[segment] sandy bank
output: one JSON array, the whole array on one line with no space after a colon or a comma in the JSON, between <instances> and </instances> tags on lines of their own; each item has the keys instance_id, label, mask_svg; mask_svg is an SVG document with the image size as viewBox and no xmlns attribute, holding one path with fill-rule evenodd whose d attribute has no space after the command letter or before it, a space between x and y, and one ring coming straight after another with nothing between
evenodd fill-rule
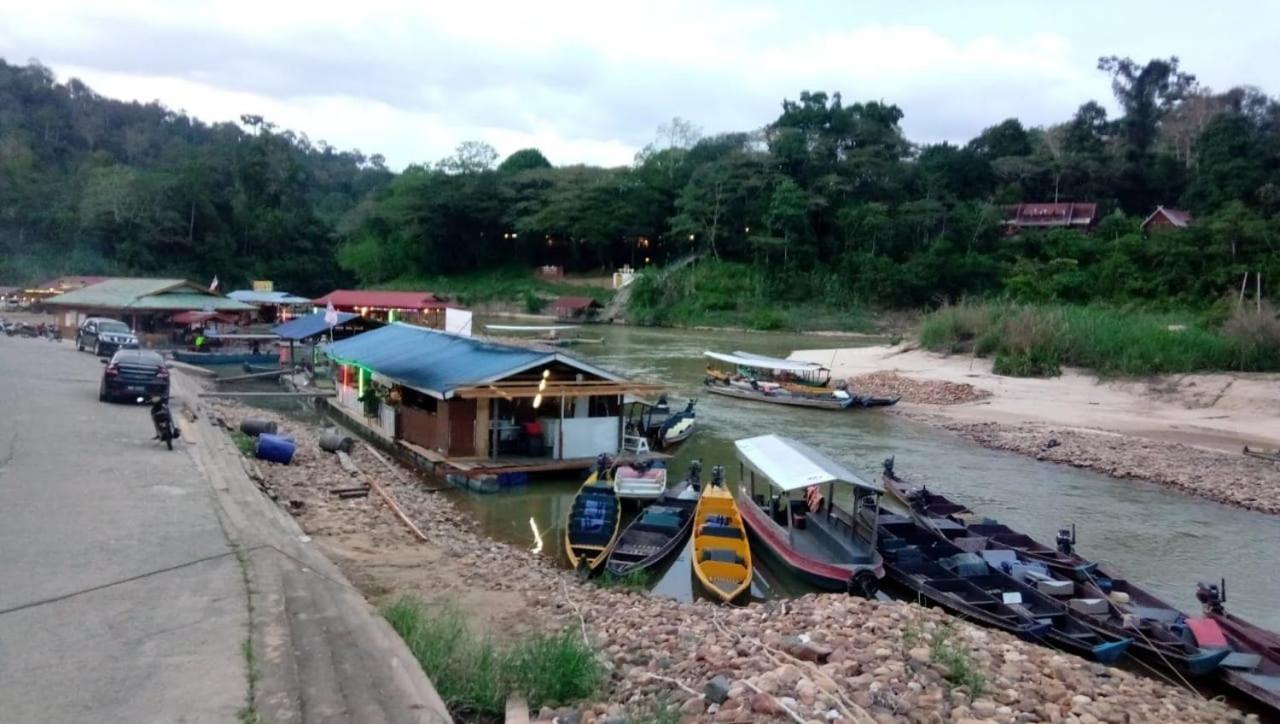
<instances>
[{"instance_id":1,"label":"sandy bank","mask_svg":"<svg viewBox=\"0 0 1280 724\"><path fill-rule=\"evenodd\" d=\"M907 347L874 347L800 350L792 357L827 364L838 379L891 369L906 378L969 384L990 395L974 401L943 405L900 403L898 411L948 428L986 445L1096 470L1119 477L1142 478L1235 505L1280 514L1280 465L1241 456L1241 447L1280 448L1280 375L1251 373L1167 375L1135 380L1100 380L1084 371L1068 368L1059 378L1010 378L993 374L990 361L962 355L946 356Z\"/></svg>"},{"instance_id":2,"label":"sandy bank","mask_svg":"<svg viewBox=\"0 0 1280 724\"><path fill-rule=\"evenodd\" d=\"M294 465L256 464L264 491L276 498L375 604L406 593L461 609L471 624L503 639L534 628L568 629L587 638L610 670L609 682L596 699L569 710L541 709L537 719L601 724L626 721L739 722L814 721L1064 721L1233 721L1241 716L1224 705L1156 681L1092 663L973 626L935 610L904 603L878 603L841 595L820 595L739 607L681 603L584 584L540 554L488 539L442 495L426 491L407 470L389 471L360 444L352 454L359 466L378 476L429 539L419 544L376 498L339 499L328 492L352 483L331 456L316 450L317 431L285 418L221 401L205 403L210 414L234 426L243 415L273 419L300 443ZM953 666L958 656L975 675L960 681Z\"/></svg>"}]
</instances>

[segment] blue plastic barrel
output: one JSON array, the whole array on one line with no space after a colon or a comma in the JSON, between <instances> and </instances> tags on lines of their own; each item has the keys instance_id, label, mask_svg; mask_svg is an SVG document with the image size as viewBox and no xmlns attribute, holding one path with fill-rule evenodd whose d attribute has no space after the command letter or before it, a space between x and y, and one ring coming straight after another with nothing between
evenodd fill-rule
<instances>
[{"instance_id":1,"label":"blue plastic barrel","mask_svg":"<svg viewBox=\"0 0 1280 724\"><path fill-rule=\"evenodd\" d=\"M259 459L284 464L289 464L295 452L296 444L292 438L265 433L258 436L255 448L256 455Z\"/></svg>"}]
</instances>

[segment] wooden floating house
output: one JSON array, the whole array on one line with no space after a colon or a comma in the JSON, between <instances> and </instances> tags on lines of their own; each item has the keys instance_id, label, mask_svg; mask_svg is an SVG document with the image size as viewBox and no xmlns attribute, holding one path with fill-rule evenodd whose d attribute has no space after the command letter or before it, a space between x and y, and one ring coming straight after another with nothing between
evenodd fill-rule
<instances>
[{"instance_id":1,"label":"wooden floating house","mask_svg":"<svg viewBox=\"0 0 1280 724\"><path fill-rule=\"evenodd\" d=\"M510 345L401 323L395 323L327 345L324 350L334 363L337 395L330 404L428 472L453 483L485 491L524 483L530 473L587 469L599 454L617 455L623 446L623 396L654 393L660 386L630 381L563 352Z\"/></svg>"}]
</instances>

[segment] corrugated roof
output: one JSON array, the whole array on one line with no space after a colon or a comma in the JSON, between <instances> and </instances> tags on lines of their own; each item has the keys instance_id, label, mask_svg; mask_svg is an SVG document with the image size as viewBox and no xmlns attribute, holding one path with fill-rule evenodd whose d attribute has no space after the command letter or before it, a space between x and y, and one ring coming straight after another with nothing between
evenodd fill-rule
<instances>
[{"instance_id":1,"label":"corrugated roof","mask_svg":"<svg viewBox=\"0 0 1280 724\"><path fill-rule=\"evenodd\" d=\"M268 305L278 305L311 304L310 299L294 295L281 291L264 292L251 290L237 290L228 293L228 297L234 300L251 304Z\"/></svg>"},{"instance_id":2,"label":"corrugated roof","mask_svg":"<svg viewBox=\"0 0 1280 724\"><path fill-rule=\"evenodd\" d=\"M314 300L315 305L324 306L331 302L335 307L399 309L413 309L420 310L445 308L448 304L434 293L421 291L353 290L338 289Z\"/></svg>"},{"instance_id":3,"label":"corrugated roof","mask_svg":"<svg viewBox=\"0 0 1280 724\"><path fill-rule=\"evenodd\" d=\"M248 311L254 307L210 292L200 286L182 279L112 278L84 288L67 292L43 302L48 305L139 311L176 311L199 310L224 311Z\"/></svg>"},{"instance_id":4,"label":"corrugated roof","mask_svg":"<svg viewBox=\"0 0 1280 724\"><path fill-rule=\"evenodd\" d=\"M328 330L331 326L324 320L325 312L319 312L299 317L274 327L272 331L283 339L301 340L321 333ZM337 312L338 325L359 317L356 313Z\"/></svg>"},{"instance_id":5,"label":"corrugated roof","mask_svg":"<svg viewBox=\"0 0 1280 724\"><path fill-rule=\"evenodd\" d=\"M1141 224L1141 228L1145 229L1157 215L1163 215L1175 228L1185 228L1189 226L1192 220L1192 216L1190 212L1184 210L1172 209L1166 208L1162 206L1157 206L1156 210L1151 213Z\"/></svg>"},{"instance_id":6,"label":"corrugated roof","mask_svg":"<svg viewBox=\"0 0 1280 724\"><path fill-rule=\"evenodd\" d=\"M826 483L841 483L883 492L883 487L877 483L869 482L806 444L789 438L772 434L734 441L739 457L747 468L766 479L773 485L786 492Z\"/></svg>"},{"instance_id":7,"label":"corrugated roof","mask_svg":"<svg viewBox=\"0 0 1280 724\"><path fill-rule=\"evenodd\" d=\"M450 398L457 389L497 381L528 369L553 362L559 362L607 380L622 381L618 376L577 359L558 352L535 350L462 336L401 323L396 323L325 346L326 353L337 361L361 365L397 382L440 398Z\"/></svg>"},{"instance_id":8,"label":"corrugated roof","mask_svg":"<svg viewBox=\"0 0 1280 724\"><path fill-rule=\"evenodd\" d=\"M72 275L67 275L43 281L39 284L29 288L33 290L64 290L77 289L96 284L110 279L110 277L102 276Z\"/></svg>"}]
</instances>

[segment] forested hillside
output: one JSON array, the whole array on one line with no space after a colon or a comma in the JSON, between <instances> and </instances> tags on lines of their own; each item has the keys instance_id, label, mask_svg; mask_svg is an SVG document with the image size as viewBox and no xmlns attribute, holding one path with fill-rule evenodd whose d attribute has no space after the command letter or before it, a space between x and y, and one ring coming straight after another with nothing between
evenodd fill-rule
<instances>
[{"instance_id":1,"label":"forested hillside","mask_svg":"<svg viewBox=\"0 0 1280 724\"><path fill-rule=\"evenodd\" d=\"M803 92L760 130L707 136L677 118L627 167L552 166L536 149L521 150L503 161L484 143L463 143L454 157L391 174L376 156L337 151L259 120L209 126L156 105L127 104L100 98L76 81L58 85L41 66L0 66L0 243L7 252L0 273L5 278L49 271L162 271L239 280L263 276L299 291L319 291L346 276L362 284L392 284L495 267L561 263L574 270L669 260L693 251L723 264L640 288L635 307L657 322L685 296L714 292L727 305L819 299L830 305L917 306L973 295L1007 295L1022 300L1205 306L1229 292L1247 271L1280 278L1280 105L1254 88L1218 92L1202 87L1171 58L1143 63L1104 57L1098 71L1111 75L1120 118L1086 98L1074 116L1048 128L1028 128L1016 119L999 120L965 145L912 143L901 131L902 110L888 102L846 102L839 93ZM1097 202L1103 217L1092 234L1061 230L1008 236L1000 231L1004 204L1054 200ZM1191 210L1196 222L1186 231L1143 236L1137 226L1158 204Z\"/></svg>"}]
</instances>

